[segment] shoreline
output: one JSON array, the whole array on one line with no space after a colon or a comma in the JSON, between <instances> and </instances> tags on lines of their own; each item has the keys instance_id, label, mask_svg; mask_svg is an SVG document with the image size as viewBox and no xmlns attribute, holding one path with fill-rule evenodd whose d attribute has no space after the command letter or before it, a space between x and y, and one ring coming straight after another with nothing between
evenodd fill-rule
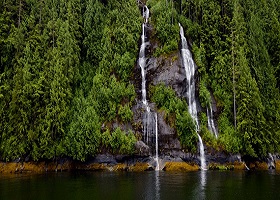
<instances>
[{"instance_id":1,"label":"shoreline","mask_svg":"<svg viewBox=\"0 0 280 200\"><path fill-rule=\"evenodd\" d=\"M133 172L154 171L156 168L149 163L145 162L137 162L132 164L122 163L111 164L105 163L96 163L92 162L86 163L75 161L66 160L65 162L61 163L46 161L42 161L34 162L36 161L24 162L0 162L0 174L7 174L28 173L37 174L49 172L79 171L110 171L114 172L123 171ZM195 171L199 171L200 167L194 163L170 161L163 164L162 163L161 170L166 171L182 172ZM208 170L246 170L246 166L244 162L239 162L235 161L234 163L224 163L226 164L212 163L208 164ZM264 162L257 161L253 163L250 163L248 167L253 170L268 170L268 164ZM280 170L280 160L276 161L275 170Z\"/></svg>"}]
</instances>

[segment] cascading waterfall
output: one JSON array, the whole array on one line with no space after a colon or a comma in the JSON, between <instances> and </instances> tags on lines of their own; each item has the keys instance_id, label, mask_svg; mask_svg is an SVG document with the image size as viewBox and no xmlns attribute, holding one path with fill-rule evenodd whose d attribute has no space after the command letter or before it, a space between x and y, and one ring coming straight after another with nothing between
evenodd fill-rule
<instances>
[{"instance_id":1,"label":"cascading waterfall","mask_svg":"<svg viewBox=\"0 0 280 200\"><path fill-rule=\"evenodd\" d=\"M145 72L146 65L146 61L145 52L146 48L149 44L149 43L146 39L146 27L148 23L149 15L149 10L146 4L143 8L143 17L145 21L142 25L142 30L141 41L142 41L139 54L139 65L141 69L142 83L142 89L141 87L142 95L142 101L145 108L144 119L143 117L144 130L143 130L146 143L149 144L151 136L155 136L155 145L156 153L155 158L156 166L155 170L159 170L158 151L158 136L157 117L157 113L152 113L147 100L146 85L146 70Z\"/></svg>"},{"instance_id":2,"label":"cascading waterfall","mask_svg":"<svg viewBox=\"0 0 280 200\"><path fill-rule=\"evenodd\" d=\"M201 136L198 134L197 133L199 140L200 154L201 164L201 168L202 170L206 170L207 168L205 159L204 148L203 142Z\"/></svg>"},{"instance_id":3,"label":"cascading waterfall","mask_svg":"<svg viewBox=\"0 0 280 200\"><path fill-rule=\"evenodd\" d=\"M199 124L197 114L197 108L195 96L195 83L194 79L195 71L195 65L191 55L191 53L188 47L187 41L184 35L184 31L182 26L179 23L180 28L180 32L182 48L181 50L183 62L183 65L185 69L187 81L187 90L188 102L189 108L188 106L189 112L194 120L196 125L196 131L200 130L199 129Z\"/></svg>"},{"instance_id":4,"label":"cascading waterfall","mask_svg":"<svg viewBox=\"0 0 280 200\"><path fill-rule=\"evenodd\" d=\"M143 17L145 18L145 22L147 25L148 21L149 15L149 10L147 6L144 6L144 10L145 9L143 13Z\"/></svg>"},{"instance_id":5,"label":"cascading waterfall","mask_svg":"<svg viewBox=\"0 0 280 200\"><path fill-rule=\"evenodd\" d=\"M160 170L159 169L159 165L158 154L158 129L157 125L158 127L157 120L157 113L155 113L155 121L156 125L155 123L156 127L156 131L155 129L156 133L156 159L155 157L156 165L156 171Z\"/></svg>"},{"instance_id":6,"label":"cascading waterfall","mask_svg":"<svg viewBox=\"0 0 280 200\"><path fill-rule=\"evenodd\" d=\"M251 170L249 168L244 161L243 162L240 155L237 156L237 157L240 163L243 163L246 169L247 170Z\"/></svg>"},{"instance_id":7,"label":"cascading waterfall","mask_svg":"<svg viewBox=\"0 0 280 200\"><path fill-rule=\"evenodd\" d=\"M268 153L268 165L269 169L275 169L275 162L274 155L273 155L270 153Z\"/></svg>"},{"instance_id":8,"label":"cascading waterfall","mask_svg":"<svg viewBox=\"0 0 280 200\"><path fill-rule=\"evenodd\" d=\"M195 96L195 74L196 66L192 58L191 52L190 51L188 47L187 41L184 35L184 31L182 26L179 24L180 29L181 43L182 46L181 51L183 63L183 65L185 69L187 82L187 87L188 105L189 112L191 115L194 121L196 126L196 130L199 140L201 167L202 170L206 170L206 164L204 152L204 147L202 139L198 133L199 129L199 123L197 113L197 106Z\"/></svg>"},{"instance_id":9,"label":"cascading waterfall","mask_svg":"<svg viewBox=\"0 0 280 200\"><path fill-rule=\"evenodd\" d=\"M142 32L141 39L142 41L139 54L139 65L141 69L142 83L142 101L146 108L147 112L150 112L150 108L147 101L146 96L146 86L145 71L146 63L145 50L147 46L148 44L149 46L149 42L146 42L145 28L148 20L147 11L143 11L143 16L145 19L145 23L142 24ZM146 8L147 10L149 9L147 8Z\"/></svg>"},{"instance_id":10,"label":"cascading waterfall","mask_svg":"<svg viewBox=\"0 0 280 200\"><path fill-rule=\"evenodd\" d=\"M213 111L211 103L210 102L209 109L207 106L207 111L208 125L208 129L214 134L216 138L218 137L218 133L214 123Z\"/></svg>"},{"instance_id":11,"label":"cascading waterfall","mask_svg":"<svg viewBox=\"0 0 280 200\"><path fill-rule=\"evenodd\" d=\"M142 83L142 101L146 111L144 115L144 136L147 144L149 141L150 135L151 129L150 123L151 125L151 115L150 108L147 101L146 96L146 76L145 71L146 63L145 50L149 42L146 42L146 38L145 29L147 22L148 24L149 12L147 6L143 7L143 17L145 20L145 21L142 25L142 30L141 41L142 41L139 54L139 65L141 69Z\"/></svg>"}]
</instances>

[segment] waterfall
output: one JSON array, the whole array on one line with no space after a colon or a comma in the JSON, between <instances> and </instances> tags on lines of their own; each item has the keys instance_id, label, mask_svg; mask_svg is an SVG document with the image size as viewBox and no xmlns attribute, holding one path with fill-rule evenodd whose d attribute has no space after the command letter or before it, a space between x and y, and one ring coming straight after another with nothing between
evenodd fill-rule
<instances>
[{"instance_id":1,"label":"waterfall","mask_svg":"<svg viewBox=\"0 0 280 200\"><path fill-rule=\"evenodd\" d=\"M214 123L213 111L211 103L210 102L209 109L207 106L207 111L208 125L208 129L214 134L216 138L218 137L218 133Z\"/></svg>"},{"instance_id":2,"label":"waterfall","mask_svg":"<svg viewBox=\"0 0 280 200\"><path fill-rule=\"evenodd\" d=\"M143 17L145 20L145 21L142 25L142 32L141 39L142 41L139 54L139 65L141 69L142 83L142 101L144 105L146 108L147 113L150 113L150 108L147 101L146 96L146 80L145 75L146 77L145 71L146 63L145 50L147 46L148 44L149 46L149 42L146 42L146 36L145 32L146 32L145 28L147 23L148 23L149 14L149 10L146 5L144 8L143 6ZM149 118L149 115L148 116Z\"/></svg>"},{"instance_id":3,"label":"waterfall","mask_svg":"<svg viewBox=\"0 0 280 200\"><path fill-rule=\"evenodd\" d=\"M203 170L207 170L206 162L205 160L204 147L202 139L200 135L198 134L197 133L199 140L200 153L201 165L201 169Z\"/></svg>"},{"instance_id":4,"label":"waterfall","mask_svg":"<svg viewBox=\"0 0 280 200\"><path fill-rule=\"evenodd\" d=\"M146 25L148 21L149 16L149 12L147 7L145 5L143 8L143 17L145 20L145 21L142 25L141 45L139 54L139 58L138 62L141 69L142 83L142 89L141 87L142 95L142 101L144 106L146 110L145 115L144 113L144 118L143 122L144 126L144 130L143 130L146 143L148 143L151 136L150 134L151 132L151 124L152 124L150 108L147 101L146 96L147 96L146 91L146 71L145 73L146 62L145 51L148 44L149 46L149 42L146 41L146 33L145 35L146 29Z\"/></svg>"},{"instance_id":5,"label":"waterfall","mask_svg":"<svg viewBox=\"0 0 280 200\"><path fill-rule=\"evenodd\" d=\"M149 14L149 10L147 6L145 5L143 9L144 9L143 14L144 20L145 18L145 23L148 23Z\"/></svg>"},{"instance_id":6,"label":"waterfall","mask_svg":"<svg viewBox=\"0 0 280 200\"><path fill-rule=\"evenodd\" d=\"M197 108L195 96L195 79L194 79L196 67L192 58L190 50L189 51L187 41L184 35L184 31L182 26L179 23L180 28L180 32L182 47L181 51L182 55L183 65L185 69L187 82L187 87L188 105L189 112L194 120L195 122L196 127L196 131L200 130L199 129L199 124L197 114Z\"/></svg>"},{"instance_id":7,"label":"waterfall","mask_svg":"<svg viewBox=\"0 0 280 200\"><path fill-rule=\"evenodd\" d=\"M147 40L146 33L146 28L148 23L149 15L149 10L147 6L146 5L143 7L143 11L142 15L144 19L144 24L143 22L142 26L141 45L139 54L139 58L138 63L141 69L142 83L141 89L142 93L142 102L144 106L145 110L144 116L143 119L143 126L144 138L145 142L149 145L152 136L155 137L155 158L156 166L155 170L159 170L158 148L158 135L157 118L157 114L158 113L154 112L154 116L149 106L149 104L147 100L146 83L146 70L145 72L146 64L146 57L145 52L146 48L149 44Z\"/></svg>"},{"instance_id":8,"label":"waterfall","mask_svg":"<svg viewBox=\"0 0 280 200\"><path fill-rule=\"evenodd\" d=\"M201 168L202 170L206 170L206 164L204 152L204 147L202 139L198 133L199 129L199 123L197 113L197 107L195 95L195 76L196 66L192 58L191 52L190 51L188 47L187 41L184 35L184 31L182 26L179 24L180 29L181 43L182 47L181 50L183 65L185 69L187 82L187 88L188 106L189 112L196 125L196 130L199 140L200 157L201 163Z\"/></svg>"},{"instance_id":9,"label":"waterfall","mask_svg":"<svg viewBox=\"0 0 280 200\"><path fill-rule=\"evenodd\" d=\"M156 163L156 169L154 170L158 171L159 170L159 166L158 153L158 130L157 117L157 113L155 113L155 118L156 128L155 133L156 131L156 159L155 157Z\"/></svg>"},{"instance_id":10,"label":"waterfall","mask_svg":"<svg viewBox=\"0 0 280 200\"><path fill-rule=\"evenodd\" d=\"M243 162L240 155L237 156L237 157L240 163L243 163L246 169L247 170L251 170L249 168L244 161Z\"/></svg>"},{"instance_id":11,"label":"waterfall","mask_svg":"<svg viewBox=\"0 0 280 200\"><path fill-rule=\"evenodd\" d=\"M141 69L142 83L142 101L146 108L147 112L150 112L150 109L147 102L146 95L146 87L145 70L146 63L145 52L146 47L148 44L148 42L145 42L145 25L143 22L142 27L142 34L141 39L142 37L142 43L140 48L139 57L139 65Z\"/></svg>"},{"instance_id":12,"label":"waterfall","mask_svg":"<svg viewBox=\"0 0 280 200\"><path fill-rule=\"evenodd\" d=\"M275 156L270 153L268 153L268 168L271 169L275 169L276 168L275 165L275 159L274 158Z\"/></svg>"}]
</instances>

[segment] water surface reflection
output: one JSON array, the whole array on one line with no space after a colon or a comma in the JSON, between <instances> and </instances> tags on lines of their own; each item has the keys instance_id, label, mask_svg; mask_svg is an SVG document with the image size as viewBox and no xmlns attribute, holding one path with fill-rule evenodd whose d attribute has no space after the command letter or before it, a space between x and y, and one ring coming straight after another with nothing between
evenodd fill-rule
<instances>
[{"instance_id":1,"label":"water surface reflection","mask_svg":"<svg viewBox=\"0 0 280 200\"><path fill-rule=\"evenodd\" d=\"M24 175L0 176L0 200L13 199L70 199L100 199L104 200L109 199L123 200L128 199L164 199L172 199L176 200L185 199L253 199L280 199L280 193L279 189L280 181L280 176L279 172L272 171L264 172L259 172L209 171L187 172L182 173L158 171L154 172L143 172L139 173L133 172L124 172L120 173L112 172L96 172L90 173L86 172L72 173L51 173L40 175Z\"/></svg>"}]
</instances>

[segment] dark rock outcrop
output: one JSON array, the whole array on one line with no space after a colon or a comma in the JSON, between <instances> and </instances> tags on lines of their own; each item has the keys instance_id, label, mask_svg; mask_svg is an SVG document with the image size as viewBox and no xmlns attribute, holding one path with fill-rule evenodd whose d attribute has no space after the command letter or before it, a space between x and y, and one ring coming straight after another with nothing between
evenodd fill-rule
<instances>
[{"instance_id":1,"label":"dark rock outcrop","mask_svg":"<svg viewBox=\"0 0 280 200\"><path fill-rule=\"evenodd\" d=\"M117 164L117 162L113 155L109 154L100 154L96 156L93 161L95 163L99 163L114 164L112 165Z\"/></svg>"},{"instance_id":2,"label":"dark rock outcrop","mask_svg":"<svg viewBox=\"0 0 280 200\"><path fill-rule=\"evenodd\" d=\"M135 154L142 156L149 156L150 149L151 148L142 141L137 141L135 145L136 151L137 153Z\"/></svg>"},{"instance_id":3,"label":"dark rock outcrop","mask_svg":"<svg viewBox=\"0 0 280 200\"><path fill-rule=\"evenodd\" d=\"M156 85L162 83L163 83L167 86L170 86L176 93L179 97L186 97L186 77L184 69L181 64L181 62L179 58L179 53L177 52L172 54L167 57L161 56L157 58L151 58L148 63L148 68L150 75L148 78L148 82L152 84L152 85Z\"/></svg>"}]
</instances>

